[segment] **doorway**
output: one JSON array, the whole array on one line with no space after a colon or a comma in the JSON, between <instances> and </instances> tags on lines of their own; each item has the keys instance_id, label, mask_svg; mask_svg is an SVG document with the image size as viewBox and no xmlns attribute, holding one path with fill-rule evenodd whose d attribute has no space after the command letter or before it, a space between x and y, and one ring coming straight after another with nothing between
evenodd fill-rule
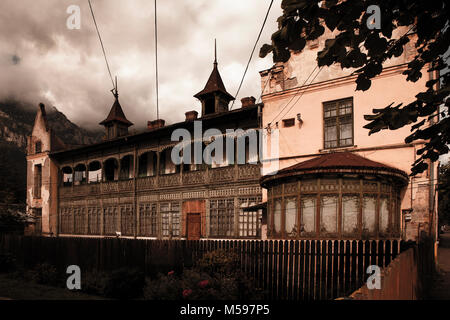
<instances>
[{"instance_id":1,"label":"doorway","mask_svg":"<svg viewBox=\"0 0 450 320\"><path fill-rule=\"evenodd\" d=\"M201 217L200 213L188 213L187 218L187 239L190 240L199 240L201 236Z\"/></svg>"}]
</instances>

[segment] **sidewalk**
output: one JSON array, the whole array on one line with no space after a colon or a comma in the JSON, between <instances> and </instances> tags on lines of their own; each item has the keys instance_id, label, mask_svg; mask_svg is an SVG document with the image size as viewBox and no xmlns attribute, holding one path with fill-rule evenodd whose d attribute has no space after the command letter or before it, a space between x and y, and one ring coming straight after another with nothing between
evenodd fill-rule
<instances>
[{"instance_id":1,"label":"sidewalk","mask_svg":"<svg viewBox=\"0 0 450 320\"><path fill-rule=\"evenodd\" d=\"M428 299L439 300L450 300L450 231L445 232L447 233L441 234L438 251L438 269L439 275L437 275L435 279Z\"/></svg>"}]
</instances>

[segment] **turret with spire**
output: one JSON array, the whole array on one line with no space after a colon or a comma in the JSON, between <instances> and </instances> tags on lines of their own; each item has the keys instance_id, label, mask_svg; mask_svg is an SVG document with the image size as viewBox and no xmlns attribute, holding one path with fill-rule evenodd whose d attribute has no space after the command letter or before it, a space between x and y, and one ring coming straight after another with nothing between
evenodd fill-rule
<instances>
[{"instance_id":1,"label":"turret with spire","mask_svg":"<svg viewBox=\"0 0 450 320\"><path fill-rule=\"evenodd\" d=\"M202 103L202 117L208 115L228 111L228 106L230 101L234 100L234 97L226 91L226 90L218 70L217 55L217 46L215 41L215 57L213 65L213 70L206 84L205 88L194 96L194 97L199 99Z\"/></svg>"},{"instance_id":2,"label":"turret with spire","mask_svg":"<svg viewBox=\"0 0 450 320\"><path fill-rule=\"evenodd\" d=\"M117 77L116 79L115 88L112 90L114 95L115 101L113 105L107 118L99 124L105 126L106 135L106 139L108 140L128 135L128 128L133 125L126 117L119 102L119 96L117 86Z\"/></svg>"}]
</instances>

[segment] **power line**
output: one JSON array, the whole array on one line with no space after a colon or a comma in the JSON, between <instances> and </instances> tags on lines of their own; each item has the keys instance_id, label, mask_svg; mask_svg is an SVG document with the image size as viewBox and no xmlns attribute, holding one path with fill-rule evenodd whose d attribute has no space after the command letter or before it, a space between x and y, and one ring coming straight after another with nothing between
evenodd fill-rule
<instances>
[{"instance_id":1,"label":"power line","mask_svg":"<svg viewBox=\"0 0 450 320\"><path fill-rule=\"evenodd\" d=\"M273 4L274 0L271 0L271 2L267 11L266 15L259 33L257 38L250 56L246 67L244 73L237 91L235 95L235 97L236 99L238 95L242 86L244 80L250 64L255 50L259 41L264 28L270 12L271 8ZM235 102L235 100L234 100L230 109L230 111L233 107Z\"/></svg>"},{"instance_id":2,"label":"power line","mask_svg":"<svg viewBox=\"0 0 450 320\"><path fill-rule=\"evenodd\" d=\"M323 65L312 79L309 84L310 85L306 85L306 86L297 99L292 105L283 115L280 119L290 111L298 102L301 98L308 87L312 84L323 68ZM294 94L293 98L295 98L302 88L298 90L298 92ZM290 104L288 103L280 112L279 114L281 114L285 108ZM273 123L273 120L272 121Z\"/></svg>"},{"instance_id":3,"label":"power line","mask_svg":"<svg viewBox=\"0 0 450 320\"><path fill-rule=\"evenodd\" d=\"M302 86L299 87L299 88L287 103L280 111L268 124L269 127L271 127L272 122L284 111L297 95L305 86L306 83L319 66L316 65L312 72L309 75L305 80ZM312 85L311 84L312 82L318 74L322 70L322 66L321 68L309 85L306 86ZM297 101L298 103L298 100Z\"/></svg>"},{"instance_id":4,"label":"power line","mask_svg":"<svg viewBox=\"0 0 450 320\"><path fill-rule=\"evenodd\" d=\"M155 22L155 60L156 86L156 102L157 114L157 118L159 121L159 86L158 67L158 39L157 20L157 0L155 0L154 3L155 15L155 19L154 24Z\"/></svg>"},{"instance_id":5,"label":"power line","mask_svg":"<svg viewBox=\"0 0 450 320\"><path fill-rule=\"evenodd\" d=\"M107 58L104 46L99 30L98 25L97 25L93 9L90 0L88 0L89 5L92 16L97 33L99 38L103 53L107 68L112 84L114 89L116 89L115 85L111 72Z\"/></svg>"}]
</instances>

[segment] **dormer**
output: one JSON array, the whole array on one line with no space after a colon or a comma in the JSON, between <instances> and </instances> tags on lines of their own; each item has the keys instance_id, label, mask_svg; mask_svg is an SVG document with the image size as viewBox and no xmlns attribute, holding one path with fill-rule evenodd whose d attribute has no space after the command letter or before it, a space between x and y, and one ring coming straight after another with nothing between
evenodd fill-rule
<instances>
[{"instance_id":1,"label":"dormer","mask_svg":"<svg viewBox=\"0 0 450 320\"><path fill-rule=\"evenodd\" d=\"M204 89L195 95L193 96L200 100L202 104L202 117L214 114L228 111L228 106L230 101L234 100L234 97L228 93L224 85L218 70L217 55L216 55L213 66L213 69Z\"/></svg>"},{"instance_id":2,"label":"dormer","mask_svg":"<svg viewBox=\"0 0 450 320\"><path fill-rule=\"evenodd\" d=\"M128 128L133 125L126 117L119 102L117 90L114 94L115 100L113 105L107 118L99 124L105 126L106 140L109 140L128 135Z\"/></svg>"}]
</instances>

